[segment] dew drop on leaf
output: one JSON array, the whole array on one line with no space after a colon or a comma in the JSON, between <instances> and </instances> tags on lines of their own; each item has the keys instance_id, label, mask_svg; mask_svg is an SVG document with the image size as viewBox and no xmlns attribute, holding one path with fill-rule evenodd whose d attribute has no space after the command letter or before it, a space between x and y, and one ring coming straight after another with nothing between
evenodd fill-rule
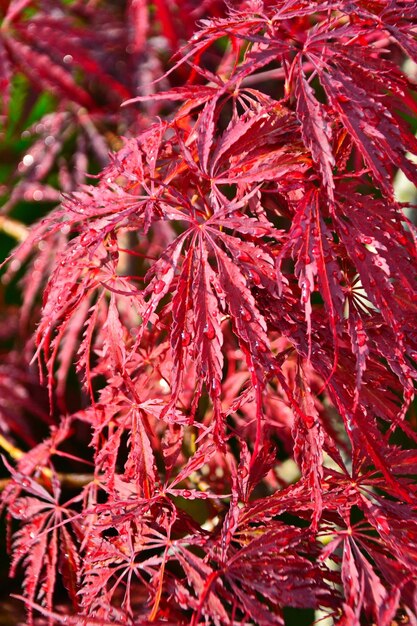
<instances>
[{"instance_id":1,"label":"dew drop on leaf","mask_svg":"<svg viewBox=\"0 0 417 626\"><path fill-rule=\"evenodd\" d=\"M183 347L187 347L190 344L191 340L191 335L189 332L185 331L184 330L181 334L181 342Z\"/></svg>"},{"instance_id":2,"label":"dew drop on leaf","mask_svg":"<svg viewBox=\"0 0 417 626\"><path fill-rule=\"evenodd\" d=\"M216 378L215 377L212 381L212 385L211 385L214 392L217 397L220 396L222 389L222 387L220 381Z\"/></svg>"},{"instance_id":3,"label":"dew drop on leaf","mask_svg":"<svg viewBox=\"0 0 417 626\"><path fill-rule=\"evenodd\" d=\"M250 311L249 311L243 307L241 307L240 312L243 320L249 322L252 318Z\"/></svg>"},{"instance_id":4,"label":"dew drop on leaf","mask_svg":"<svg viewBox=\"0 0 417 626\"><path fill-rule=\"evenodd\" d=\"M260 341L256 341L255 344L255 346L258 352L262 353L266 353L268 350L267 346L262 342Z\"/></svg>"},{"instance_id":5,"label":"dew drop on leaf","mask_svg":"<svg viewBox=\"0 0 417 626\"><path fill-rule=\"evenodd\" d=\"M205 336L208 338L206 339L212 340L214 339L216 335L214 327L211 321L209 320L208 320L205 326L203 331Z\"/></svg>"},{"instance_id":6,"label":"dew drop on leaf","mask_svg":"<svg viewBox=\"0 0 417 626\"><path fill-rule=\"evenodd\" d=\"M95 234L96 234L95 231L91 230L87 231L89 232L86 232L82 235L81 236L79 241L82 246L88 246L91 242Z\"/></svg>"},{"instance_id":7,"label":"dew drop on leaf","mask_svg":"<svg viewBox=\"0 0 417 626\"><path fill-rule=\"evenodd\" d=\"M247 477L249 472L248 471L247 467L243 466L238 469L238 473L241 478L243 479Z\"/></svg>"},{"instance_id":8,"label":"dew drop on leaf","mask_svg":"<svg viewBox=\"0 0 417 626\"><path fill-rule=\"evenodd\" d=\"M165 287L166 283L165 282L161 280L157 280L154 285L153 290L154 293L157 294L161 293Z\"/></svg>"},{"instance_id":9,"label":"dew drop on leaf","mask_svg":"<svg viewBox=\"0 0 417 626\"><path fill-rule=\"evenodd\" d=\"M309 429L313 428L313 425L314 427L316 421L314 417L315 416L313 416L306 414L303 419L304 419L305 426Z\"/></svg>"},{"instance_id":10,"label":"dew drop on leaf","mask_svg":"<svg viewBox=\"0 0 417 626\"><path fill-rule=\"evenodd\" d=\"M252 270L252 271L249 272L248 275L251 279L253 283L257 286L259 286L261 283L261 279L258 273Z\"/></svg>"},{"instance_id":11,"label":"dew drop on leaf","mask_svg":"<svg viewBox=\"0 0 417 626\"><path fill-rule=\"evenodd\" d=\"M238 260L245 263L249 263L251 262L251 258L247 253L243 252L239 252L238 257L237 255Z\"/></svg>"},{"instance_id":12,"label":"dew drop on leaf","mask_svg":"<svg viewBox=\"0 0 417 626\"><path fill-rule=\"evenodd\" d=\"M336 96L336 100L341 103L346 103L350 101L349 97L343 94L337 94Z\"/></svg>"}]
</instances>

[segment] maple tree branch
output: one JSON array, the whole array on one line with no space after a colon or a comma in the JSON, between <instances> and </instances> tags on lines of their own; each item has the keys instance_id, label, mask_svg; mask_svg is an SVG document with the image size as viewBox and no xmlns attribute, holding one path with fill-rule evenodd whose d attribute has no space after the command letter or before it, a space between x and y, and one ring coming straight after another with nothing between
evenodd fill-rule
<instances>
[{"instance_id":1,"label":"maple tree branch","mask_svg":"<svg viewBox=\"0 0 417 626\"><path fill-rule=\"evenodd\" d=\"M56 473L62 487L71 488L80 488L92 482L96 477L92 474L80 474L76 473L72 474L62 473ZM18 461L25 455L25 452L10 442L4 435L0 434L0 446L13 460ZM38 480L42 483L41 476L50 478L52 475L52 470L47 467L41 467L41 475ZM12 480L10 477L5 479L0 479L0 492L3 491Z\"/></svg>"},{"instance_id":2,"label":"maple tree branch","mask_svg":"<svg viewBox=\"0 0 417 626\"><path fill-rule=\"evenodd\" d=\"M85 486L92 482L95 478L93 474L75 474L58 473L57 476L60 482L61 487L66 488L80 488ZM14 480L11 478L0 479L0 493ZM40 476L37 482L42 482Z\"/></svg>"},{"instance_id":3,"label":"maple tree branch","mask_svg":"<svg viewBox=\"0 0 417 626\"><path fill-rule=\"evenodd\" d=\"M11 218L7 216L0 216L0 230L11 237L20 242L25 240L28 234L29 230L26 225L19 221Z\"/></svg>"},{"instance_id":4,"label":"maple tree branch","mask_svg":"<svg viewBox=\"0 0 417 626\"><path fill-rule=\"evenodd\" d=\"M20 449L15 446L5 437L0 433L0 448L1 448L10 455L11 458L15 460L19 460L23 457L25 453Z\"/></svg>"}]
</instances>

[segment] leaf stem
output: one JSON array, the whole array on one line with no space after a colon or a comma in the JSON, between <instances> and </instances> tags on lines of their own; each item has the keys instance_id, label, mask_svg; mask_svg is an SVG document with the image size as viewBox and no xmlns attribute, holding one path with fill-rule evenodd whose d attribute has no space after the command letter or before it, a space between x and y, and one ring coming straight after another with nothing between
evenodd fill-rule
<instances>
[{"instance_id":1,"label":"leaf stem","mask_svg":"<svg viewBox=\"0 0 417 626\"><path fill-rule=\"evenodd\" d=\"M205 586L202 593L197 611L194 615L192 620L190 626L198 626L198 622L200 618L204 603L210 591L212 586L215 581L221 573L221 569L216 571L212 571L208 578Z\"/></svg>"}]
</instances>

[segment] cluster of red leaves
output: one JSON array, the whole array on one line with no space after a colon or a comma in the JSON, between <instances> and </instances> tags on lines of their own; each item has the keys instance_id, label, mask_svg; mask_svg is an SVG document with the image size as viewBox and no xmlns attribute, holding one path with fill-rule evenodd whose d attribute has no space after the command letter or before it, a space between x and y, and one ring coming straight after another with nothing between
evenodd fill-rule
<instances>
[{"instance_id":1,"label":"cluster of red leaves","mask_svg":"<svg viewBox=\"0 0 417 626\"><path fill-rule=\"evenodd\" d=\"M161 82L166 91L136 97L122 111L133 111L136 101L148 113L146 126L111 157L96 186L82 186L37 226L13 257L21 263L38 244L36 286L28 274L23 315L27 318L45 274L47 278L36 334L37 354L52 401L64 415L49 437L21 458L2 497L9 515L21 523L14 536L12 572L23 564L25 597L31 623L33 607L56 624L284 624L284 607L321 609L342 626L370 623L388 626L402 615L417 624L417 437L407 413L413 399L417 357L417 231L394 196L393 178L398 169L417 182L410 155L417 155L417 142L405 119L417 111L413 85L400 68L407 57L417 62L417 9L414 0L245 1L222 16L204 19ZM64 499L65 476L58 472L62 459L90 460L93 449L94 471ZM67 411L68 375L74 362L85 389L80 409ZM16 27L4 46L19 59L31 29ZM154 2L173 47L179 40L163 1ZM73 604L72 613L55 608L61 580ZM130 87L106 73L105 85L115 98ZM160 115L152 120L146 106L150 99ZM183 86L168 83L173 74L185 77ZM145 10L145 2L132 1L131 11ZM45 42L52 58L57 49Z\"/></svg>"}]
</instances>

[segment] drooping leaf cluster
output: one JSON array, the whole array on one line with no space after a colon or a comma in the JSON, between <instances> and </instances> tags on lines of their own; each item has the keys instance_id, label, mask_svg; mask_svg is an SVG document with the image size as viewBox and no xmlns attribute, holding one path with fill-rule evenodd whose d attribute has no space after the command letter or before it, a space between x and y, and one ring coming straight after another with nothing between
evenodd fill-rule
<instances>
[{"instance_id":1,"label":"drooping leaf cluster","mask_svg":"<svg viewBox=\"0 0 417 626\"><path fill-rule=\"evenodd\" d=\"M12 542L12 574L24 569L24 599L31 624L39 613L52 624L285 624L286 608L310 609L342 626L389 625L401 619L417 624L417 440L413 408L417 355L417 253L413 209L398 202L393 179L399 170L416 184L417 142L411 120L416 113L415 85L407 68L417 61L417 8L413 0L249 1L222 7L210 2L195 34L178 49L191 10L160 1L151 5L133 0L127 8L138 29L127 51L140 79L134 85L126 68L115 73L106 48L130 36L119 22L118 38L109 27L95 48L95 23L109 18L91 2L68 5L81 24L69 25L67 15L57 14L55 27L42 12L6 27L4 48L12 62L25 70L21 57L34 45L34 77L63 100L43 125L72 117L77 141L105 150L106 133L124 132L122 148L112 153L96 184L82 185L76 166L62 203L34 226L15 252L7 276L29 262L23 280L22 328L33 327L33 350L52 409L49 418L40 408L37 417L52 423L50 435L18 458L1 500L9 517L17 521ZM162 34L176 55L148 92L143 73L148 62L148 82L155 77L148 11L158 17ZM20 393L18 424L5 409L0 427L11 439L29 447L36 433L23 436L27 404ZM22 170L18 188L43 190L42 176ZM79 71L55 63L65 46ZM11 2L4 22L12 24L23 3ZM38 33L59 27L69 44ZM84 79L101 108L83 100ZM29 156L41 155L38 141ZM118 112L115 103L130 98Z\"/></svg>"}]
</instances>

